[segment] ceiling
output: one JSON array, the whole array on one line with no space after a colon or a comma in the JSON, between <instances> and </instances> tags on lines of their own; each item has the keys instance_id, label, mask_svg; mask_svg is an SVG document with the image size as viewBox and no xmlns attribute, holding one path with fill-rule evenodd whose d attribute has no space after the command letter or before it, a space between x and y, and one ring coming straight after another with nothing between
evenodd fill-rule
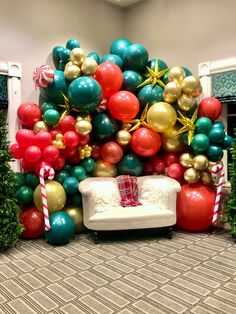
<instances>
[{"instance_id":1,"label":"ceiling","mask_svg":"<svg viewBox=\"0 0 236 314\"><path fill-rule=\"evenodd\" d=\"M111 3L120 7L123 7L124 8L132 5L142 0L105 0Z\"/></svg>"}]
</instances>

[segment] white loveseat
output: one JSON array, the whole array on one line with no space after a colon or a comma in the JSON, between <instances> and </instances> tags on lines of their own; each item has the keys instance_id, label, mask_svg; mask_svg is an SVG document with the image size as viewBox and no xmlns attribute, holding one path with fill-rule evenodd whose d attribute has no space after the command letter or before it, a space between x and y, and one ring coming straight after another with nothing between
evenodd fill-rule
<instances>
[{"instance_id":1,"label":"white loveseat","mask_svg":"<svg viewBox=\"0 0 236 314\"><path fill-rule=\"evenodd\" d=\"M94 239L96 243L98 242L97 231L140 229L165 227L172 227L176 222L176 197L181 188L180 184L175 180L165 176L156 175L150 176L142 176L137 178L139 193L139 200L142 205L131 207L124 207L120 206L120 197L116 178L98 177L94 177L88 178L79 183L79 190L82 194L83 205L84 225L89 229L94 231ZM172 238L172 229L169 228L169 237Z\"/></svg>"}]
</instances>

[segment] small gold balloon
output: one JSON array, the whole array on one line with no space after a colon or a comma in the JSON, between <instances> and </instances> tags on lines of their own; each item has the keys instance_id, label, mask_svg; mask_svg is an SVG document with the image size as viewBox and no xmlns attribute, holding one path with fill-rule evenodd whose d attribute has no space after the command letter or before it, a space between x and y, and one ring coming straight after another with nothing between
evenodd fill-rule
<instances>
[{"instance_id":1,"label":"small gold balloon","mask_svg":"<svg viewBox=\"0 0 236 314\"><path fill-rule=\"evenodd\" d=\"M210 173L206 171L202 171L201 174L201 182L206 185L210 185L213 184L213 179L211 173Z\"/></svg>"},{"instance_id":2,"label":"small gold balloon","mask_svg":"<svg viewBox=\"0 0 236 314\"><path fill-rule=\"evenodd\" d=\"M184 93L190 95L194 94L196 91L200 86L200 82L199 78L192 75L187 77L182 81L181 85L183 92Z\"/></svg>"},{"instance_id":3,"label":"small gold balloon","mask_svg":"<svg viewBox=\"0 0 236 314\"><path fill-rule=\"evenodd\" d=\"M53 181L46 181L45 183L45 187L47 198L48 208L49 214L59 211L65 206L66 200L66 194L64 189L62 185L56 181L52 180ZM41 187L39 184L34 191L33 196L33 200L35 205L39 210L43 210L42 202Z\"/></svg>"},{"instance_id":4,"label":"small gold balloon","mask_svg":"<svg viewBox=\"0 0 236 314\"><path fill-rule=\"evenodd\" d=\"M171 104L176 102L176 98L175 97L171 97L170 95L165 94L165 91L163 94L163 100L167 103Z\"/></svg>"},{"instance_id":5,"label":"small gold balloon","mask_svg":"<svg viewBox=\"0 0 236 314\"><path fill-rule=\"evenodd\" d=\"M193 160L193 156L189 153L183 153L185 154L181 154L179 158L180 164L185 167L188 168L192 167Z\"/></svg>"},{"instance_id":6,"label":"small gold balloon","mask_svg":"<svg viewBox=\"0 0 236 314\"><path fill-rule=\"evenodd\" d=\"M78 115L76 119L77 121L84 120L91 122L92 120L91 116L88 114L86 113L82 114L84 113L80 113L79 117Z\"/></svg>"},{"instance_id":7,"label":"small gold balloon","mask_svg":"<svg viewBox=\"0 0 236 314\"><path fill-rule=\"evenodd\" d=\"M181 83L186 76L185 72L182 67L176 66L172 68L171 68L169 72L168 78L169 82L176 82Z\"/></svg>"},{"instance_id":8,"label":"small gold balloon","mask_svg":"<svg viewBox=\"0 0 236 314\"><path fill-rule=\"evenodd\" d=\"M196 170L200 170L201 171L206 170L209 164L208 158L204 155L196 155L193 159L193 166Z\"/></svg>"},{"instance_id":9,"label":"small gold balloon","mask_svg":"<svg viewBox=\"0 0 236 314\"><path fill-rule=\"evenodd\" d=\"M164 93L166 96L176 100L181 94L181 88L179 84L177 83L179 82L173 81L175 82L170 82L166 84L164 91Z\"/></svg>"},{"instance_id":10,"label":"small gold balloon","mask_svg":"<svg viewBox=\"0 0 236 314\"><path fill-rule=\"evenodd\" d=\"M128 145L130 143L131 139L131 135L128 131L124 130L119 130L116 135L116 140L119 145L124 146Z\"/></svg>"},{"instance_id":11,"label":"small gold balloon","mask_svg":"<svg viewBox=\"0 0 236 314\"><path fill-rule=\"evenodd\" d=\"M198 172L197 170L193 168L190 168L186 170L184 174L184 178L186 182L191 183L195 183L199 180L200 176L199 170Z\"/></svg>"},{"instance_id":12,"label":"small gold balloon","mask_svg":"<svg viewBox=\"0 0 236 314\"><path fill-rule=\"evenodd\" d=\"M97 177L115 177L117 173L117 170L116 165L111 164L107 163L102 160L97 160L96 163L95 168L93 172L93 175Z\"/></svg>"},{"instance_id":13,"label":"small gold balloon","mask_svg":"<svg viewBox=\"0 0 236 314\"><path fill-rule=\"evenodd\" d=\"M98 66L98 65L94 58L88 57L87 57L83 63L82 62L82 66L81 69L84 75L90 76L94 75L97 70Z\"/></svg>"},{"instance_id":14,"label":"small gold balloon","mask_svg":"<svg viewBox=\"0 0 236 314\"><path fill-rule=\"evenodd\" d=\"M91 156L92 151L92 147L87 144L83 146L78 148L80 155L80 159L84 159L85 157L87 158Z\"/></svg>"},{"instance_id":15,"label":"small gold balloon","mask_svg":"<svg viewBox=\"0 0 236 314\"><path fill-rule=\"evenodd\" d=\"M44 121L39 121L35 123L34 126L34 132L36 133L42 130L47 131L48 131L48 128Z\"/></svg>"},{"instance_id":16,"label":"small gold balloon","mask_svg":"<svg viewBox=\"0 0 236 314\"><path fill-rule=\"evenodd\" d=\"M161 134L161 143L162 147L166 152L179 153L183 150L183 143L181 138L181 134L177 135L174 134L177 132L177 128L175 127L171 129L170 129L166 132Z\"/></svg>"},{"instance_id":17,"label":"small gold balloon","mask_svg":"<svg viewBox=\"0 0 236 314\"><path fill-rule=\"evenodd\" d=\"M71 50L70 57L72 63L78 66L81 66L82 62L83 63L85 59L85 52L80 48L75 48Z\"/></svg>"},{"instance_id":18,"label":"small gold balloon","mask_svg":"<svg viewBox=\"0 0 236 314\"><path fill-rule=\"evenodd\" d=\"M77 78L78 77L79 77L81 71L79 67L78 66L74 64L70 65L66 64L64 72L64 75L67 80L71 81Z\"/></svg>"},{"instance_id":19,"label":"small gold balloon","mask_svg":"<svg viewBox=\"0 0 236 314\"><path fill-rule=\"evenodd\" d=\"M76 130L79 134L84 136L88 134L92 131L92 126L91 122L90 122L86 120L80 119L82 120L77 121L75 125L75 128Z\"/></svg>"},{"instance_id":20,"label":"small gold balloon","mask_svg":"<svg viewBox=\"0 0 236 314\"><path fill-rule=\"evenodd\" d=\"M122 130L129 130L132 126L132 124L127 122L128 123L123 123L122 126Z\"/></svg>"},{"instance_id":21,"label":"small gold balloon","mask_svg":"<svg viewBox=\"0 0 236 314\"><path fill-rule=\"evenodd\" d=\"M83 209L80 207L73 206L69 206L67 207L66 207L62 210L64 211L71 217L74 222L76 230L76 232L80 232L84 230L85 228L83 221Z\"/></svg>"},{"instance_id":22,"label":"small gold balloon","mask_svg":"<svg viewBox=\"0 0 236 314\"><path fill-rule=\"evenodd\" d=\"M183 94L178 98L178 105L181 110L185 111L189 111L195 104L195 100L191 95Z\"/></svg>"}]
</instances>

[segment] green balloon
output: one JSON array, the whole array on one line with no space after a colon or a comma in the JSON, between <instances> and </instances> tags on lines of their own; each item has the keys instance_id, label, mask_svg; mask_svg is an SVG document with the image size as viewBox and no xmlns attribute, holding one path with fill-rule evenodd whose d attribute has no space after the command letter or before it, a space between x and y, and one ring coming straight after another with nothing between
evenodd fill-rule
<instances>
[{"instance_id":1,"label":"green balloon","mask_svg":"<svg viewBox=\"0 0 236 314\"><path fill-rule=\"evenodd\" d=\"M223 129L220 127L213 127L210 131L208 135L210 142L214 144L219 144L223 143L225 137L225 133L224 129Z\"/></svg>"},{"instance_id":2,"label":"green balloon","mask_svg":"<svg viewBox=\"0 0 236 314\"><path fill-rule=\"evenodd\" d=\"M74 49L75 48L80 48L80 42L76 39L69 39L66 44L66 48L70 50Z\"/></svg>"},{"instance_id":3,"label":"green balloon","mask_svg":"<svg viewBox=\"0 0 236 314\"><path fill-rule=\"evenodd\" d=\"M168 70L162 78L162 80L164 84L168 84L169 82L168 78L169 76L169 72Z\"/></svg>"},{"instance_id":4,"label":"green balloon","mask_svg":"<svg viewBox=\"0 0 236 314\"><path fill-rule=\"evenodd\" d=\"M80 166L84 168L86 172L87 173L88 173L92 172L95 168L95 161L91 158L86 158L84 159L80 162Z\"/></svg>"},{"instance_id":5,"label":"green balloon","mask_svg":"<svg viewBox=\"0 0 236 314\"><path fill-rule=\"evenodd\" d=\"M117 168L118 172L120 175L124 174L136 176L140 176L143 172L144 168L144 163L142 162L140 158L139 158L134 154L132 153L128 153L130 154L125 155L122 159L118 164Z\"/></svg>"},{"instance_id":6,"label":"green balloon","mask_svg":"<svg viewBox=\"0 0 236 314\"><path fill-rule=\"evenodd\" d=\"M16 192L16 198L18 201L19 202L23 204L28 204L32 203L33 199L33 189L31 187L27 186L21 186Z\"/></svg>"},{"instance_id":7,"label":"green balloon","mask_svg":"<svg viewBox=\"0 0 236 314\"><path fill-rule=\"evenodd\" d=\"M84 180L87 176L86 177L86 172L84 168L80 166L76 166L74 167L73 167L70 173L72 177L74 177L79 181L80 181Z\"/></svg>"},{"instance_id":8,"label":"green balloon","mask_svg":"<svg viewBox=\"0 0 236 314\"><path fill-rule=\"evenodd\" d=\"M140 71L146 70L145 69L148 62L148 53L146 49L143 45L139 44L131 44L133 45L129 45L124 52L123 59L125 69Z\"/></svg>"},{"instance_id":9,"label":"green balloon","mask_svg":"<svg viewBox=\"0 0 236 314\"><path fill-rule=\"evenodd\" d=\"M225 135L223 143L222 142L221 147L224 149L228 149L232 146L233 142L233 138L231 136L227 135Z\"/></svg>"},{"instance_id":10,"label":"green balloon","mask_svg":"<svg viewBox=\"0 0 236 314\"><path fill-rule=\"evenodd\" d=\"M30 186L33 190L34 189L38 186L39 182L40 184L38 176L35 176L37 175L31 173L27 173L25 177L25 179L26 185Z\"/></svg>"},{"instance_id":11,"label":"green balloon","mask_svg":"<svg viewBox=\"0 0 236 314\"><path fill-rule=\"evenodd\" d=\"M55 46L52 51L53 60L54 59L59 61L60 59L60 52L65 49L64 48L63 46Z\"/></svg>"},{"instance_id":12,"label":"green balloon","mask_svg":"<svg viewBox=\"0 0 236 314\"><path fill-rule=\"evenodd\" d=\"M118 126L116 121L109 115L105 113L100 113L96 115L95 116L92 121L93 131L94 137L95 137L100 140L109 140L118 130Z\"/></svg>"},{"instance_id":13,"label":"green balloon","mask_svg":"<svg viewBox=\"0 0 236 314\"><path fill-rule=\"evenodd\" d=\"M70 203L75 206L80 206L78 207L82 206L82 196L80 192L79 192L74 195L70 197Z\"/></svg>"},{"instance_id":14,"label":"green balloon","mask_svg":"<svg viewBox=\"0 0 236 314\"><path fill-rule=\"evenodd\" d=\"M95 52L90 52L87 56L87 57L91 57L99 64L100 63L100 59L99 55Z\"/></svg>"},{"instance_id":15,"label":"green balloon","mask_svg":"<svg viewBox=\"0 0 236 314\"><path fill-rule=\"evenodd\" d=\"M208 134L211 129L213 125L211 120L209 118L205 117L203 117L199 118L196 122L196 124L195 131L198 133L203 133L207 135L208 135Z\"/></svg>"},{"instance_id":16,"label":"green balloon","mask_svg":"<svg viewBox=\"0 0 236 314\"><path fill-rule=\"evenodd\" d=\"M158 71L161 71L168 68L167 64L162 60L160 59L152 59L148 61L147 67L151 68L153 70L155 69L156 61L157 60L158 67Z\"/></svg>"},{"instance_id":17,"label":"green balloon","mask_svg":"<svg viewBox=\"0 0 236 314\"><path fill-rule=\"evenodd\" d=\"M91 77L86 76L82 76L72 81L68 89L68 93L67 94L70 101L73 106L81 111L85 112L94 111L98 105L101 101L102 97L102 91L101 87L97 81Z\"/></svg>"},{"instance_id":18,"label":"green balloon","mask_svg":"<svg viewBox=\"0 0 236 314\"><path fill-rule=\"evenodd\" d=\"M61 61L60 62L60 63L58 67L58 70L63 71L64 71L66 63Z\"/></svg>"},{"instance_id":19,"label":"green balloon","mask_svg":"<svg viewBox=\"0 0 236 314\"><path fill-rule=\"evenodd\" d=\"M110 53L113 54L117 55L122 58L123 58L123 55L127 47L131 45L132 43L128 40L124 38L120 38L112 42L111 48L110 49Z\"/></svg>"},{"instance_id":20,"label":"green balloon","mask_svg":"<svg viewBox=\"0 0 236 314\"><path fill-rule=\"evenodd\" d=\"M122 90L126 90L131 92L134 93L138 90L138 87L143 81L144 80L142 75L138 72L130 70L126 70L128 71L124 71L122 75L123 75L123 83Z\"/></svg>"},{"instance_id":21,"label":"green balloon","mask_svg":"<svg viewBox=\"0 0 236 314\"><path fill-rule=\"evenodd\" d=\"M44 102L41 107L41 110L43 114L49 109L55 109L56 111L57 107L56 104L55 104L51 102Z\"/></svg>"},{"instance_id":22,"label":"green balloon","mask_svg":"<svg viewBox=\"0 0 236 314\"><path fill-rule=\"evenodd\" d=\"M210 145L207 150L206 152L207 156L210 161L220 161L223 157L223 151L221 147L217 145Z\"/></svg>"},{"instance_id":23,"label":"green balloon","mask_svg":"<svg viewBox=\"0 0 236 314\"><path fill-rule=\"evenodd\" d=\"M70 52L72 51L66 48L65 47L62 51L61 49L59 56L60 54L60 60L64 63L66 63L70 61Z\"/></svg>"},{"instance_id":24,"label":"green balloon","mask_svg":"<svg viewBox=\"0 0 236 314\"><path fill-rule=\"evenodd\" d=\"M188 145L188 133L186 132L182 134L181 138L184 144L187 145Z\"/></svg>"},{"instance_id":25,"label":"green balloon","mask_svg":"<svg viewBox=\"0 0 236 314\"><path fill-rule=\"evenodd\" d=\"M182 66L182 68L184 71L186 75L186 77L193 75L192 74L192 72L188 69L187 68Z\"/></svg>"},{"instance_id":26,"label":"green balloon","mask_svg":"<svg viewBox=\"0 0 236 314\"><path fill-rule=\"evenodd\" d=\"M123 67L123 60L118 56L114 54L106 54L100 58L100 62L99 62L100 64L104 62L110 62L116 64L121 70Z\"/></svg>"},{"instance_id":27,"label":"green balloon","mask_svg":"<svg viewBox=\"0 0 236 314\"><path fill-rule=\"evenodd\" d=\"M63 187L66 193L70 195L73 195L77 193L78 189L78 185L79 181L76 178L72 177L68 177L64 180L63 185Z\"/></svg>"},{"instance_id":28,"label":"green balloon","mask_svg":"<svg viewBox=\"0 0 236 314\"><path fill-rule=\"evenodd\" d=\"M17 172L15 173L14 174L14 182L15 188L16 190L20 188L21 186L25 185L25 178L23 173Z\"/></svg>"},{"instance_id":29,"label":"green balloon","mask_svg":"<svg viewBox=\"0 0 236 314\"><path fill-rule=\"evenodd\" d=\"M71 170L72 170L73 166L69 164L66 164L63 169L64 170L68 172L69 174Z\"/></svg>"},{"instance_id":30,"label":"green balloon","mask_svg":"<svg viewBox=\"0 0 236 314\"><path fill-rule=\"evenodd\" d=\"M153 87L152 84L145 85L147 86L142 87L138 94L138 98L141 108L143 108L144 109L147 103L150 106L155 103L157 102L161 102L163 101L163 97L162 97L164 90L163 88L158 85L157 85Z\"/></svg>"},{"instance_id":31,"label":"green balloon","mask_svg":"<svg viewBox=\"0 0 236 314\"><path fill-rule=\"evenodd\" d=\"M65 180L66 179L69 177L70 177L70 176L69 172L65 170L62 170L58 172L55 176L55 181L59 182L60 184L64 184L63 183Z\"/></svg>"},{"instance_id":32,"label":"green balloon","mask_svg":"<svg viewBox=\"0 0 236 314\"><path fill-rule=\"evenodd\" d=\"M201 152L205 151L208 147L210 143L209 144L209 140L208 136L202 133L199 133L194 136L192 141L191 144L192 148L197 152Z\"/></svg>"},{"instance_id":33,"label":"green balloon","mask_svg":"<svg viewBox=\"0 0 236 314\"><path fill-rule=\"evenodd\" d=\"M216 127L222 128L224 130L225 129L224 124L220 121L216 120L213 125L214 129Z\"/></svg>"},{"instance_id":34,"label":"green balloon","mask_svg":"<svg viewBox=\"0 0 236 314\"><path fill-rule=\"evenodd\" d=\"M60 115L58 111L54 109L50 109L46 110L43 116L44 122L49 125L52 126L58 125L56 124L58 123L60 119Z\"/></svg>"}]
</instances>

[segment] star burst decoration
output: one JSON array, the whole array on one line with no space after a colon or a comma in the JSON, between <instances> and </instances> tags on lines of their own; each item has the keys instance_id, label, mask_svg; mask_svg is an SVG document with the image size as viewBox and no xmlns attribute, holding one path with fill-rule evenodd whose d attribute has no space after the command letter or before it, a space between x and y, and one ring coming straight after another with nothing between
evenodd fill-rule
<instances>
[{"instance_id":1,"label":"star burst decoration","mask_svg":"<svg viewBox=\"0 0 236 314\"><path fill-rule=\"evenodd\" d=\"M196 109L193 114L191 118L189 118L183 114L179 111L177 111L179 115L179 116L177 119L183 126L180 130L175 133L175 135L178 135L182 133L188 132L188 145L190 145L192 140L194 136L195 126L195 122L197 118L197 109Z\"/></svg>"}]
</instances>

